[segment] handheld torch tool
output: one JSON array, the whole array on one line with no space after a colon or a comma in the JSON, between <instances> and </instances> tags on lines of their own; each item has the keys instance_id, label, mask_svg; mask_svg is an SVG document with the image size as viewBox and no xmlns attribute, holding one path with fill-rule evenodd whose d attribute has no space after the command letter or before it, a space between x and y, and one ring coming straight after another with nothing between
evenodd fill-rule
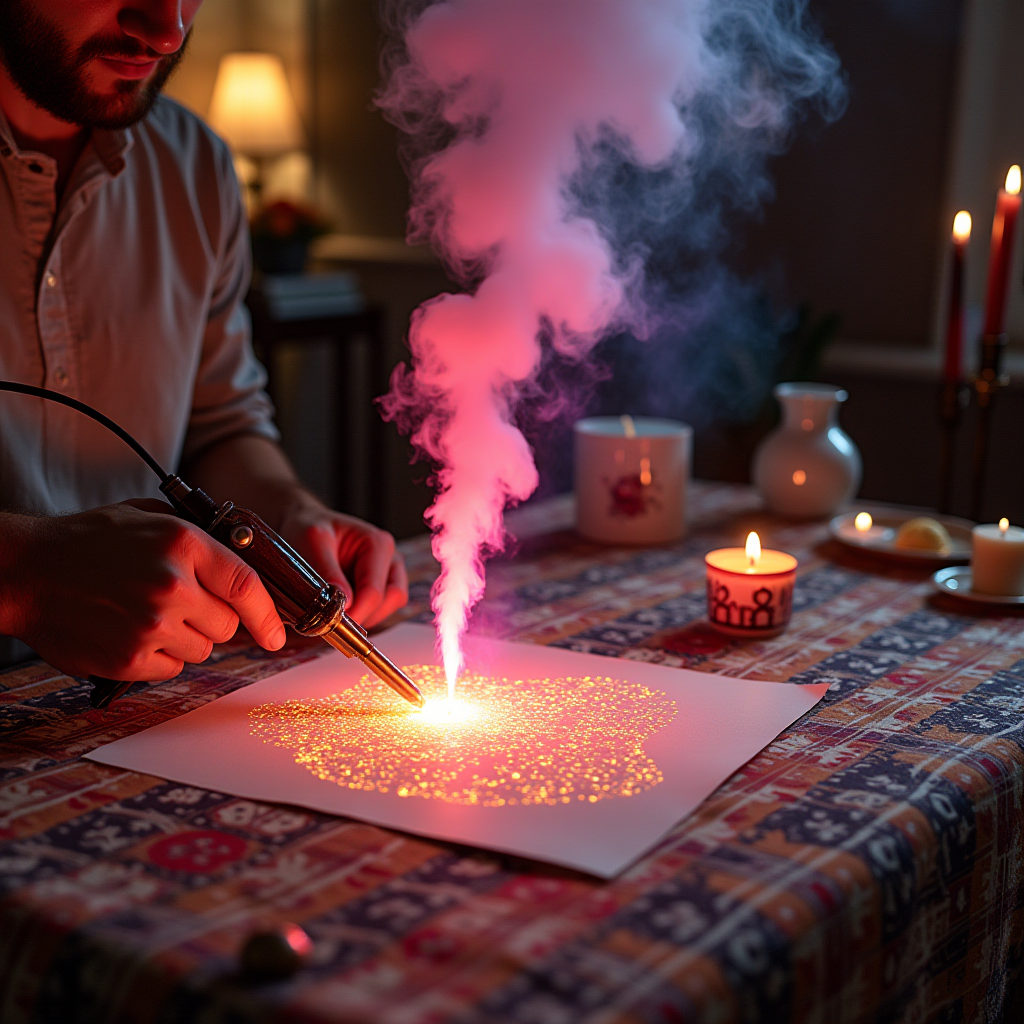
<instances>
[{"instance_id":1,"label":"handheld torch tool","mask_svg":"<svg viewBox=\"0 0 1024 1024\"><path fill-rule=\"evenodd\" d=\"M255 571L272 597L283 621L303 636L319 636L347 657L356 657L407 701L419 707L425 703L422 693L411 679L389 660L369 639L366 631L345 613L345 595L337 586L326 583L300 555L254 513L228 502L218 505L201 489L191 488L176 476L169 476L160 486L180 516L192 522L233 551ZM89 698L93 707L103 708L130 688L132 683L89 677L95 688Z\"/></svg>"},{"instance_id":2,"label":"handheld torch tool","mask_svg":"<svg viewBox=\"0 0 1024 1024\"><path fill-rule=\"evenodd\" d=\"M370 641L365 630L345 613L345 594L336 586L327 583L289 544L252 512L228 502L219 505L200 489L190 487L176 475L167 474L140 443L107 417L83 403L47 389L0 380L0 391L26 394L57 402L86 414L118 435L162 478L160 488L180 516L196 525L235 553L255 571L273 599L283 622L304 636L319 636L347 657L356 657L408 702L422 708L426 701L414 682L396 666ZM89 701L94 708L103 709L133 686L133 681L121 681L90 676L93 689Z\"/></svg>"}]
</instances>

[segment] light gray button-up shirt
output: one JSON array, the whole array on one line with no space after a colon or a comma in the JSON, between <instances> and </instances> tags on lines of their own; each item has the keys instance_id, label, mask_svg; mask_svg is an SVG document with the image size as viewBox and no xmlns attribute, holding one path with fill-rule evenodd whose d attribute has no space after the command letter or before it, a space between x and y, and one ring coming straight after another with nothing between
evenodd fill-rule
<instances>
[{"instance_id":1,"label":"light gray button-up shirt","mask_svg":"<svg viewBox=\"0 0 1024 1024\"><path fill-rule=\"evenodd\" d=\"M146 119L127 131L94 131L57 206L55 160L18 149L0 112L0 378L47 387L93 405L133 434L167 470L233 434L256 433L276 439L270 404L263 390L266 376L253 354L244 299L250 276L248 231L230 155L224 144L194 115L162 96ZM0 393L0 508L56 511L89 508L135 496L159 496L156 477L122 441L79 413L35 398Z\"/></svg>"}]
</instances>

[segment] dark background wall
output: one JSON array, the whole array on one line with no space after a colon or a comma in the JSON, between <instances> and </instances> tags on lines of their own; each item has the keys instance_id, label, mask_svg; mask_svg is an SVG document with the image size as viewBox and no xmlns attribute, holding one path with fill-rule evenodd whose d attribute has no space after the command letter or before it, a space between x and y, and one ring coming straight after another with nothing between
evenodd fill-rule
<instances>
[{"instance_id":1,"label":"dark background wall","mask_svg":"<svg viewBox=\"0 0 1024 1024\"><path fill-rule=\"evenodd\" d=\"M790 150L772 164L777 193L760 223L745 230L737 246L737 264L749 274L771 273L779 295L790 303L810 302L818 309L842 313L842 337L877 344L923 347L928 344L936 288L948 230L943 208L963 3L959 0L817 0L810 9L842 61L848 81L848 108L837 124L825 125L814 119L799 131Z\"/></svg>"},{"instance_id":2,"label":"dark background wall","mask_svg":"<svg viewBox=\"0 0 1024 1024\"><path fill-rule=\"evenodd\" d=\"M925 505L933 503L939 448L935 416L937 317L948 256L948 233L954 209L967 204L975 216L975 231L968 257L972 302L982 293L996 171L973 166L986 160L1003 175L1008 155L1020 160L1008 97L992 100L992 79L1021 64L1013 33L1024 38L1024 13L995 14L976 0L812 0L810 10L842 61L849 88L848 110L838 122L827 126L814 116L797 128L790 149L770 162L776 195L757 218L734 222L726 259L755 289L780 324L800 305L809 305L817 317L838 313L842 324L824 360L807 373L848 386L852 394L843 419L865 454L864 497ZM228 40L229 16L258 24L269 2L279 32L285 7L304 10L304 37L287 43L289 73L306 76L298 92L316 168L314 197L344 235L401 238L408 194L394 131L373 108L380 40L373 0L208 0L210 28ZM696 467L701 475L746 480L752 446L770 419L758 407L771 383L769 372L747 408L712 423L695 404L686 366L673 366L662 373L662 392L678 379L678 407L667 411L699 422ZM412 308L448 284L436 264L343 258L331 262L357 273L368 296L387 310L389 360L397 362L404 357L403 340ZM402 535L421 529L427 467L408 467L408 449L393 431L381 473L388 496L385 524ZM1017 453L1023 399L1007 395L1003 404L993 511L1024 520L1024 492ZM551 452L540 452L547 492L568 486L568 429L544 431ZM193 52L192 103L201 110L217 47L211 38ZM894 349L919 351L925 361L914 373L897 372L887 360ZM877 353L878 359L852 369L837 354L852 347ZM594 399L608 411L621 412L613 383ZM965 427L959 505L965 508L969 455ZM710 384L722 394L735 386L727 365ZM268 33L249 30L246 44L272 48ZM1014 310L1021 307L1020 274L1015 274ZM974 169L970 190L964 185L965 167ZM630 396L630 412L647 411Z\"/></svg>"}]
</instances>

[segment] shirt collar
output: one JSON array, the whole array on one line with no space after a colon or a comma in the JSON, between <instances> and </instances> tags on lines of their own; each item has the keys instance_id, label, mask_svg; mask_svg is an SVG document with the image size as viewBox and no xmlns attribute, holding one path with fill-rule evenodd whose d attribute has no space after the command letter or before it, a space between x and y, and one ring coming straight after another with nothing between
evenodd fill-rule
<instances>
[{"instance_id":1,"label":"shirt collar","mask_svg":"<svg viewBox=\"0 0 1024 1024\"><path fill-rule=\"evenodd\" d=\"M125 155L134 145L134 134L131 128L118 130L92 129L90 136L91 144L97 156L111 177L115 177L123 171L126 165ZM14 139L4 112L0 108L0 156L23 155Z\"/></svg>"}]
</instances>

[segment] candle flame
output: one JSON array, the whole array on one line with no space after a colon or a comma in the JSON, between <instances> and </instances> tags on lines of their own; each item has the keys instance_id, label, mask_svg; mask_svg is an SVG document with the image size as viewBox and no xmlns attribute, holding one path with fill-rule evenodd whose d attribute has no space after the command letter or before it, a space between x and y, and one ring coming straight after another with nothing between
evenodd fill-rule
<instances>
[{"instance_id":1,"label":"candle flame","mask_svg":"<svg viewBox=\"0 0 1024 1024\"><path fill-rule=\"evenodd\" d=\"M1008 518L1001 518L998 523L1001 533L1005 535L1007 532L1010 524Z\"/></svg>"},{"instance_id":2,"label":"candle flame","mask_svg":"<svg viewBox=\"0 0 1024 1024\"><path fill-rule=\"evenodd\" d=\"M860 512L855 518L854 524L857 531L862 532L866 532L870 530L873 524L873 519L869 512Z\"/></svg>"},{"instance_id":3,"label":"candle flame","mask_svg":"<svg viewBox=\"0 0 1024 1024\"><path fill-rule=\"evenodd\" d=\"M953 224L953 239L959 243L964 243L968 241L970 237L972 229L972 219L970 213L965 210L961 210L955 216Z\"/></svg>"},{"instance_id":4,"label":"candle flame","mask_svg":"<svg viewBox=\"0 0 1024 1024\"><path fill-rule=\"evenodd\" d=\"M620 418L620 422L625 436L631 439L636 438L637 434L633 418L629 415L622 415Z\"/></svg>"},{"instance_id":5,"label":"candle flame","mask_svg":"<svg viewBox=\"0 0 1024 1024\"><path fill-rule=\"evenodd\" d=\"M1021 191L1022 180L1021 167L1015 164L1009 168L1005 181L1005 191L1012 195L1018 195Z\"/></svg>"},{"instance_id":6,"label":"candle flame","mask_svg":"<svg viewBox=\"0 0 1024 1024\"><path fill-rule=\"evenodd\" d=\"M759 563L761 556L761 545L759 535L755 532L750 532L746 538L745 553L751 567L755 566Z\"/></svg>"}]
</instances>

